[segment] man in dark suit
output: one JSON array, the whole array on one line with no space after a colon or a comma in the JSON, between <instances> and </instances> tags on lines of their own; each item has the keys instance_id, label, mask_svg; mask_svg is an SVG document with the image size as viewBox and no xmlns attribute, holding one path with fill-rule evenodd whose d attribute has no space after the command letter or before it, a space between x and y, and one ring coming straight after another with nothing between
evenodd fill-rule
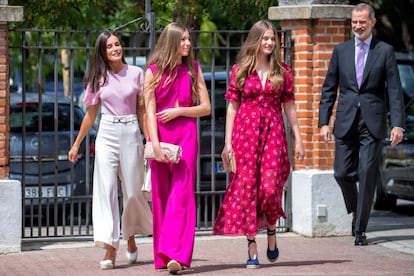
<instances>
[{"instance_id":1,"label":"man in dark suit","mask_svg":"<svg viewBox=\"0 0 414 276\"><path fill-rule=\"evenodd\" d=\"M379 167L383 144L387 134L387 117L388 111L391 125L390 142L393 147L402 141L405 126L403 98L402 90L393 47L372 37L372 31L376 22L374 9L367 4L361 3L354 7L352 11L351 23L352 31L355 37L348 41L337 45L334 49L327 74L323 85L319 111L319 119L320 137L327 142L331 141L331 132L329 123L333 108L339 95L336 111L336 116L333 133L336 139L335 149L334 176L342 191L347 211L353 214L352 233L355 237L355 245L368 245L365 234L372 205L374 194L379 176Z\"/></svg>"}]
</instances>

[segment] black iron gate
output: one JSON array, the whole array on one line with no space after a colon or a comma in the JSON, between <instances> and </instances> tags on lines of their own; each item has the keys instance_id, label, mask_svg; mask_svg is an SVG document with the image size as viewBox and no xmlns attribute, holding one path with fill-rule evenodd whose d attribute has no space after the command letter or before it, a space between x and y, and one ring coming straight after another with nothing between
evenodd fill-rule
<instances>
[{"instance_id":1,"label":"black iron gate","mask_svg":"<svg viewBox=\"0 0 414 276\"><path fill-rule=\"evenodd\" d=\"M93 234L91 214L92 190L92 179L95 130L92 130L83 145L81 161L73 166L67 159L67 153L75 137L80 125L82 104L80 97L83 91L82 79L93 53L94 42L100 31L10 30L11 44L10 48L11 60L10 68L11 84L11 97L18 98L11 103L11 120L10 179L17 179L22 182L23 225L22 232L23 239L59 237L87 237ZM197 221L197 231L211 230L220 203L230 178L223 171L220 155L224 140L224 125L226 104L223 97L235 57L248 31L221 30L217 31L196 31L192 32L194 52L202 67L207 86L209 90L212 107L212 115L199 119L199 148L198 171L196 183ZM155 38L160 30L146 28L145 21L140 30L130 31L119 30L127 62L134 65L143 66L152 49ZM285 63L291 64L291 41L289 32L280 32L282 51ZM290 222L290 195L288 182L284 197L284 206L288 219L279 221L278 230L285 231L289 229Z\"/></svg>"}]
</instances>

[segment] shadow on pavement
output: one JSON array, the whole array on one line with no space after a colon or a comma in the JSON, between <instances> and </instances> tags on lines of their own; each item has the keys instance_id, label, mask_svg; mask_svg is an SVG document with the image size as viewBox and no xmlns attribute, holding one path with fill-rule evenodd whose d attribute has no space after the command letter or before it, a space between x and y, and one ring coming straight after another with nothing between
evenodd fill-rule
<instances>
[{"instance_id":1,"label":"shadow on pavement","mask_svg":"<svg viewBox=\"0 0 414 276\"><path fill-rule=\"evenodd\" d=\"M207 265L202 265L197 267L184 270L179 273L184 274L207 273L208 272L219 271L237 269L244 269L244 265L239 263L235 264L229 264ZM300 261L294 262L296 261L286 262L277 262L277 267L291 267L310 266L314 265L333 264L348 263L353 261L350 260L310 260L306 261ZM275 267L276 264L266 263L264 264L260 264L260 269L264 269L268 268ZM254 271L256 270L251 270Z\"/></svg>"}]
</instances>

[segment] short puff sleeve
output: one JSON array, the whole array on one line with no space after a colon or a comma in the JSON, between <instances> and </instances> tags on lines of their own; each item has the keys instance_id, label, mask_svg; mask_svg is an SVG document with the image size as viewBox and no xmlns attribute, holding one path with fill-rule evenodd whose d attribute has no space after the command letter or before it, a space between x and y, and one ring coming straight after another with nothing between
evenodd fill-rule
<instances>
[{"instance_id":1,"label":"short puff sleeve","mask_svg":"<svg viewBox=\"0 0 414 276\"><path fill-rule=\"evenodd\" d=\"M235 65L233 65L229 83L229 85L226 92L224 96L225 98L225 100L231 101L235 101L240 102L241 100L241 91L237 85L236 74L238 66L236 63Z\"/></svg>"},{"instance_id":2,"label":"short puff sleeve","mask_svg":"<svg viewBox=\"0 0 414 276\"><path fill-rule=\"evenodd\" d=\"M295 101L294 100L294 94L293 79L291 67L286 64L282 64L282 68L283 67L285 71L284 74L284 79L282 85L284 86L282 87L283 91L281 98L281 103L286 103Z\"/></svg>"},{"instance_id":3,"label":"short puff sleeve","mask_svg":"<svg viewBox=\"0 0 414 276\"><path fill-rule=\"evenodd\" d=\"M100 91L93 93L90 85L88 84L86 89L85 91L85 95L83 101L84 103L87 107L95 105L99 103L100 97Z\"/></svg>"}]
</instances>

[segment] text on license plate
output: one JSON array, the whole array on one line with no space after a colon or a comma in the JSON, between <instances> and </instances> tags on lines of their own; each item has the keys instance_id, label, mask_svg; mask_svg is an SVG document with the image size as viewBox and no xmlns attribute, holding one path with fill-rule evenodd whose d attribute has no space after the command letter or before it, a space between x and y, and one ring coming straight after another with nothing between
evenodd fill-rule
<instances>
[{"instance_id":1,"label":"text on license plate","mask_svg":"<svg viewBox=\"0 0 414 276\"><path fill-rule=\"evenodd\" d=\"M215 164L215 172L218 173L222 173L226 172L224 170L224 166L222 161L216 161Z\"/></svg>"},{"instance_id":2,"label":"text on license plate","mask_svg":"<svg viewBox=\"0 0 414 276\"><path fill-rule=\"evenodd\" d=\"M37 198L40 196L39 193L39 188L37 187L26 187L25 190L25 197L28 198ZM42 187L42 197L46 198L55 196L55 187ZM57 189L57 197L66 197L66 187L64 186L58 186Z\"/></svg>"}]
</instances>

